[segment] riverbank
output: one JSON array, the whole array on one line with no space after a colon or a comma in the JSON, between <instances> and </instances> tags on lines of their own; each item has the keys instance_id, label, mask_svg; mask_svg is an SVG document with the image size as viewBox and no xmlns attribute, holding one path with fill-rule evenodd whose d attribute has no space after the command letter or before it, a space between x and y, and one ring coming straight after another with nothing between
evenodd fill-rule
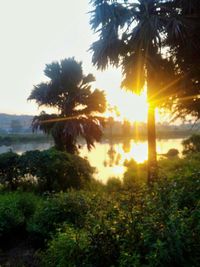
<instances>
[{"instance_id":1,"label":"riverbank","mask_svg":"<svg viewBox=\"0 0 200 267\"><path fill-rule=\"evenodd\" d=\"M53 141L52 137L44 134L28 133L30 134L1 134L0 137L0 146L2 145L9 146L13 144L21 143L40 142L48 142ZM130 139L139 140L146 140L147 138L147 133L145 132L140 132L136 133L133 133L125 135L119 134L104 134L102 137L102 142L107 139L107 140L122 141ZM188 130L186 131L180 131L176 130L178 131L157 131L157 139L171 139L182 138L186 138L194 133L200 133L200 132Z\"/></svg>"},{"instance_id":2,"label":"riverbank","mask_svg":"<svg viewBox=\"0 0 200 267\"><path fill-rule=\"evenodd\" d=\"M2 134L4 135L0 135L0 146L5 145L5 146L9 146L13 144L22 143L39 142L44 142L52 141L52 137L42 134Z\"/></svg>"}]
</instances>

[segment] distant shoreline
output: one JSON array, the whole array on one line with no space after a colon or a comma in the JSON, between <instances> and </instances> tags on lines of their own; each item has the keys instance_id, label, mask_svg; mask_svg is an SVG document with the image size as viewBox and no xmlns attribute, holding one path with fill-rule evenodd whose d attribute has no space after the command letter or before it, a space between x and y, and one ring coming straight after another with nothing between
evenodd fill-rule
<instances>
[{"instance_id":1,"label":"distant shoreline","mask_svg":"<svg viewBox=\"0 0 200 267\"><path fill-rule=\"evenodd\" d=\"M157 139L171 139L186 138L190 136L195 133L198 134L200 134L200 132L198 131L157 131ZM104 134L103 137L104 138L111 140L122 139L128 139L143 140L147 140L147 133L145 132L138 132L137 134L135 133L127 135L117 134Z\"/></svg>"},{"instance_id":2,"label":"distant shoreline","mask_svg":"<svg viewBox=\"0 0 200 267\"><path fill-rule=\"evenodd\" d=\"M13 144L20 143L40 142L52 141L52 137L42 134L22 134L18 133L20 134L4 134L0 135L0 146L5 145L5 146L9 146Z\"/></svg>"},{"instance_id":3,"label":"distant shoreline","mask_svg":"<svg viewBox=\"0 0 200 267\"><path fill-rule=\"evenodd\" d=\"M0 146L4 145L7 146L14 144L20 143L41 142L49 142L53 141L52 137L42 134L24 134L18 133L20 134L1 134L0 137ZM135 140L147 140L147 133L143 132L139 132L138 134L134 133L126 135L118 134L104 134L101 141L103 142L108 141L113 141L117 142L121 141L134 139ZM171 139L186 138L195 133L200 133L199 131L157 131L157 140L164 139Z\"/></svg>"}]
</instances>

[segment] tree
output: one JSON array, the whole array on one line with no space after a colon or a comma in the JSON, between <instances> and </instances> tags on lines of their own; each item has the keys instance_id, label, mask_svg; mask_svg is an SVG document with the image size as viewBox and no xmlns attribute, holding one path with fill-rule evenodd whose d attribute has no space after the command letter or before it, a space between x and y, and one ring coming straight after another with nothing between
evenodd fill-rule
<instances>
[{"instance_id":1,"label":"tree","mask_svg":"<svg viewBox=\"0 0 200 267\"><path fill-rule=\"evenodd\" d=\"M185 119L188 114L191 120L191 116L198 119L200 118L200 52L199 54L200 46L200 6L198 0L174 0L175 4L179 9L183 20L188 30L187 39L186 41L178 40L169 40L169 42L173 44L170 49L170 53L173 58L175 65L175 71L177 78L179 82L176 87L176 91L173 95L169 107L174 106L174 111L175 119L177 116Z\"/></svg>"},{"instance_id":2,"label":"tree","mask_svg":"<svg viewBox=\"0 0 200 267\"><path fill-rule=\"evenodd\" d=\"M123 76L122 87L129 89L137 93L144 89L146 84L149 109L148 107L148 181L150 182L156 178L157 174L156 145L155 114L155 108L163 104L163 100L168 100L175 91L174 84L171 82L174 77L174 63L172 58L167 56L167 44L170 45L169 40L183 39L185 27L181 20L180 10L176 6L174 1L170 0L140 0L136 1L126 0L92 0L94 8L92 15L91 22L92 28L99 33L99 39L91 45L91 49L93 52L93 64L100 69L105 69L109 64L122 67Z\"/></svg>"},{"instance_id":3,"label":"tree","mask_svg":"<svg viewBox=\"0 0 200 267\"><path fill-rule=\"evenodd\" d=\"M100 113L104 113L106 105L104 92L97 89L92 91L91 84L95 79L92 74L84 75L82 68L82 63L78 62L73 58L70 58L59 61L61 62L55 62L46 65L44 72L49 79L49 81L35 86L29 97L29 100L35 100L38 105L53 108L58 113L50 114L43 112L38 116L35 116L32 123L33 130L39 129L48 134L52 135L54 139L56 148L62 151L66 151L70 153L76 153L79 147L80 147L78 137L83 137L86 141L88 149L91 149L95 141L100 141L102 134L102 130L103 118L96 116Z\"/></svg>"}]
</instances>

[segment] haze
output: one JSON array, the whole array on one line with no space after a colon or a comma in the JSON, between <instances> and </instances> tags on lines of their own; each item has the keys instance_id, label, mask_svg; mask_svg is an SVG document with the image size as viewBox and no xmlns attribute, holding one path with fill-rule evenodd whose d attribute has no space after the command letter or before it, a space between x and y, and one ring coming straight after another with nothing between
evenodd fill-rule
<instances>
[{"instance_id":1,"label":"haze","mask_svg":"<svg viewBox=\"0 0 200 267\"><path fill-rule=\"evenodd\" d=\"M88 0L75 1L63 0L5 0L7 1L0 0L1 7L0 14L0 31L1 35L0 62L0 69L1 73L0 80L0 113L25 114L36 114L39 112L36 103L26 101L34 85L46 80L43 71L46 63L65 58L74 56L77 60L83 61L84 73L92 72L96 77L97 82L95 86L106 91L108 102L118 107L122 113L122 117L133 118L135 113L135 118L139 120L144 120L146 108L142 113L135 112L141 103L145 104L145 98L139 100L131 95L132 102L129 95L122 92L120 88L120 84L121 76L120 71L109 69L103 73L95 69L91 63L91 54L88 50L91 44L95 40L95 36L90 28L89 21L90 16L88 13L91 9ZM123 115L123 107L125 104L125 109ZM127 107L127 99L129 103Z\"/></svg>"}]
</instances>

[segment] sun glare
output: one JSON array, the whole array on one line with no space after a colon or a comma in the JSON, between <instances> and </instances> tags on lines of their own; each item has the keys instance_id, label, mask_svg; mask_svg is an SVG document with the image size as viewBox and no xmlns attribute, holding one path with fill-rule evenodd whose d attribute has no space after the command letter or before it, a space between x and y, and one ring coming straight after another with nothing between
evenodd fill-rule
<instances>
[{"instance_id":1,"label":"sun glare","mask_svg":"<svg viewBox=\"0 0 200 267\"><path fill-rule=\"evenodd\" d=\"M109 99L108 98L109 103L114 104L119 112L119 114L114 116L114 118L121 121L125 120L129 120L131 122L136 122L134 121L142 122L147 120L147 111L148 107L146 99L146 94L145 92L140 95L133 94L133 93L120 90L113 95L111 100Z\"/></svg>"}]
</instances>

